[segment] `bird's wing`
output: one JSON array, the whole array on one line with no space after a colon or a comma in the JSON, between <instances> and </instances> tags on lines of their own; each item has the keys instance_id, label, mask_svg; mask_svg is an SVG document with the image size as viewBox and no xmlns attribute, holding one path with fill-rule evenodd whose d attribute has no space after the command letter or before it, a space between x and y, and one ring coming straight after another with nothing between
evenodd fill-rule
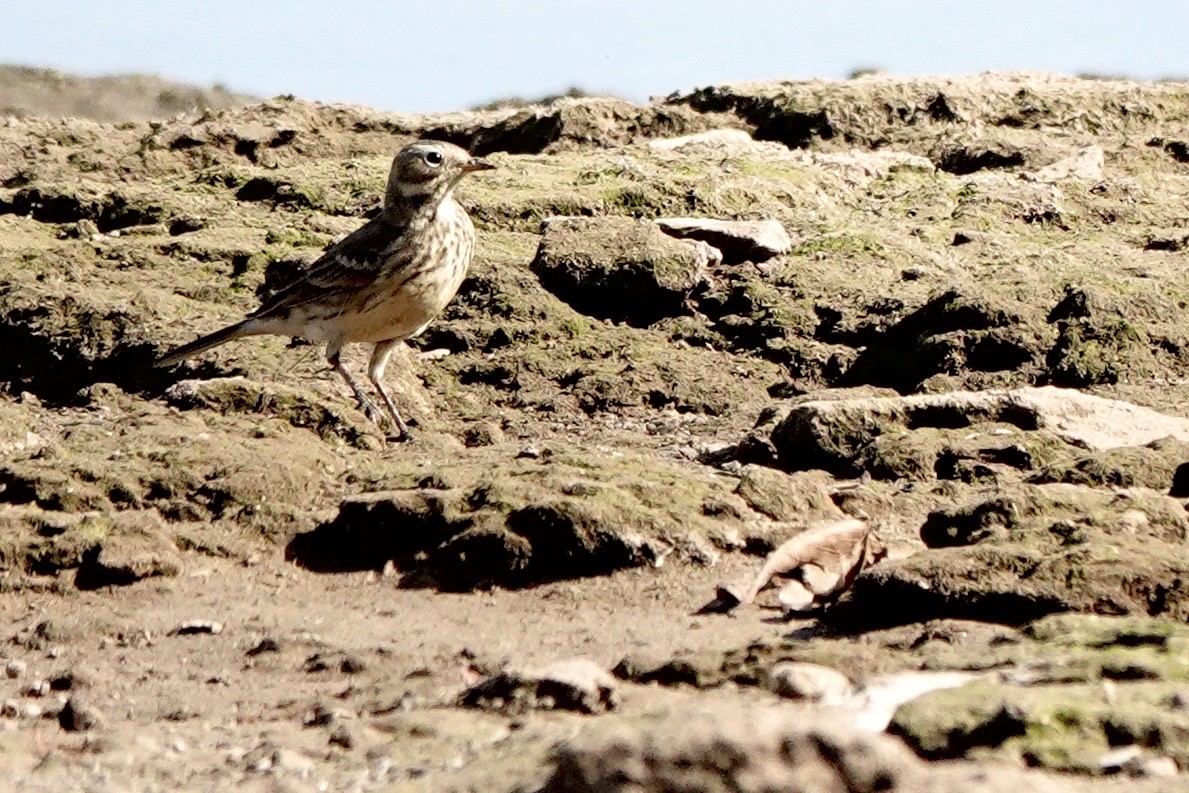
<instances>
[{"instance_id":1,"label":"bird's wing","mask_svg":"<svg viewBox=\"0 0 1189 793\"><path fill-rule=\"evenodd\" d=\"M249 316L254 319L272 317L286 313L292 309L333 295L352 292L366 287L375 281L381 270L381 259L385 259L382 270L389 272L402 267L405 263L394 260L400 257L403 246L395 245L405 230L382 218L375 218L330 248L298 278L264 301L258 309ZM408 250L406 256L411 257L412 251Z\"/></svg>"}]
</instances>

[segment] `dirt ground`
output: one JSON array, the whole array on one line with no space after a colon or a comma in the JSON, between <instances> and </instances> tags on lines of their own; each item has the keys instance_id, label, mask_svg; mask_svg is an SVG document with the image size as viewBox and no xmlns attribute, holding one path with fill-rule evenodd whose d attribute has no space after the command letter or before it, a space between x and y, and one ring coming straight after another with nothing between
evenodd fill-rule
<instances>
[{"instance_id":1,"label":"dirt ground","mask_svg":"<svg viewBox=\"0 0 1189 793\"><path fill-rule=\"evenodd\" d=\"M706 790L758 790L801 761L818 775L804 790L1189 790L1189 322L1189 91L1185 85L992 74L975 78L761 83L703 89L645 106L596 97L427 117L283 99L149 123L0 118L0 527L0 788L19 790L669 790L697 770ZM237 319L376 210L392 152L420 136L453 140L499 165L458 190L479 231L475 263L454 304L389 367L392 389L415 424L413 441L394 446L359 413L315 348L268 337L237 342L170 370L150 365L169 348ZM745 584L773 549L811 525L860 517L880 549L837 604L788 622L768 598L725 614L696 614L723 587ZM601 669L606 701L582 714L554 695L462 706L463 693L484 681L578 657ZM718 257L652 223L674 216L776 222L789 239L780 253L717 238ZM841 700L816 703L789 697L776 672L789 662L824 665L847 676ZM874 732L855 727L896 680L921 689L895 700ZM785 732L777 760L759 738L771 722ZM706 748L695 741L705 723L727 730ZM614 729L622 742L600 750L599 736ZM367 351L350 350L346 365L359 370Z\"/></svg>"},{"instance_id":2,"label":"dirt ground","mask_svg":"<svg viewBox=\"0 0 1189 793\"><path fill-rule=\"evenodd\" d=\"M452 703L480 667L494 669L503 661L532 664L568 657L587 657L609 668L630 653L729 649L781 628L765 624L757 611L738 619L689 616L689 605L712 589L717 570L634 570L579 583L561 582L526 591L450 594L398 588L393 581L364 573L324 576L296 569L273 554L250 566L209 559L176 579L124 589L68 594L39 593L5 598L2 620L15 635L47 621L53 637L39 649L8 653L29 665L22 679L8 681L6 697L21 699L17 689L30 679L49 679L69 671L106 722L97 738L63 734L55 721L7 734L3 773L13 789L65 790L81 773L93 784L140 790L208 789L254 784L270 790L275 778L298 789L387 789L399 782L422 789L508 789L542 783L549 744L574 732L588 716L561 714L531 719L460 711ZM642 686L627 696L624 707L638 714L669 706L665 690ZM220 621L224 629L217 635L169 635L180 623L196 619ZM283 750L287 768L253 770L263 754ZM330 670L306 672L314 655L331 659ZM360 669L348 674L340 670L342 657L354 658ZM270 638L280 647L276 652L250 653ZM311 724L317 711L327 713L328 724ZM349 748L331 741L341 732L349 736Z\"/></svg>"}]
</instances>

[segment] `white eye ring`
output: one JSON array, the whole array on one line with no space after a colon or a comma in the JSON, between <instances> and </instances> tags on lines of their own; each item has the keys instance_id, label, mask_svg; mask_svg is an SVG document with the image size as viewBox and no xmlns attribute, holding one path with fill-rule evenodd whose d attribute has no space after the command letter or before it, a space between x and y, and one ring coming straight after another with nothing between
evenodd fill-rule
<instances>
[{"instance_id":1,"label":"white eye ring","mask_svg":"<svg viewBox=\"0 0 1189 793\"><path fill-rule=\"evenodd\" d=\"M429 151L424 156L424 161L429 165L433 167L437 167L441 165L443 161L443 155L437 151Z\"/></svg>"}]
</instances>

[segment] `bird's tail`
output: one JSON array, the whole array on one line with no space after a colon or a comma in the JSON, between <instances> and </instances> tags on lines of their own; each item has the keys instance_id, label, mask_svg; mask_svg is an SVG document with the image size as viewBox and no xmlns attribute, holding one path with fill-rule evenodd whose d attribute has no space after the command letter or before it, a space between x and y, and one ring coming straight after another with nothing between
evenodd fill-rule
<instances>
[{"instance_id":1,"label":"bird's tail","mask_svg":"<svg viewBox=\"0 0 1189 793\"><path fill-rule=\"evenodd\" d=\"M176 348L156 361L155 365L161 367L168 367L181 362L199 353L244 335L250 335L245 328L247 320L224 328L199 338L194 341Z\"/></svg>"}]
</instances>

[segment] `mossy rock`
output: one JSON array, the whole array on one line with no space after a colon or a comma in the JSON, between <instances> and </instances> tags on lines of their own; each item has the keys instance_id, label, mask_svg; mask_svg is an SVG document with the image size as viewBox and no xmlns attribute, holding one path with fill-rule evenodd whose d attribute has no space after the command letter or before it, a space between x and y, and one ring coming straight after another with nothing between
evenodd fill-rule
<instances>
[{"instance_id":1,"label":"mossy rock","mask_svg":"<svg viewBox=\"0 0 1189 793\"><path fill-rule=\"evenodd\" d=\"M920 754L929 759L968 759L1019 758L1029 765L1070 772L1101 773L1100 758L1112 747L1134 744L1183 764L1189 761L1189 712L1168 707L1179 684L1164 682L1131 682L1108 690L1093 684L1018 686L984 682L928 694L897 709L890 728Z\"/></svg>"},{"instance_id":2,"label":"mossy rock","mask_svg":"<svg viewBox=\"0 0 1189 793\"><path fill-rule=\"evenodd\" d=\"M707 246L674 239L660 231L654 224L622 218L558 218L548 223L531 267L546 288L584 314L639 325L648 325L664 317L688 313L687 298L694 289L705 281L710 260Z\"/></svg>"},{"instance_id":3,"label":"mossy rock","mask_svg":"<svg viewBox=\"0 0 1189 793\"><path fill-rule=\"evenodd\" d=\"M1123 447L1055 461L1038 470L1029 480L1038 483L1052 482L1125 488L1140 487L1166 491L1172 488L1176 469L1189 458L1189 444L1170 438L1162 438L1140 447Z\"/></svg>"},{"instance_id":4,"label":"mossy rock","mask_svg":"<svg viewBox=\"0 0 1189 793\"><path fill-rule=\"evenodd\" d=\"M405 585L432 585L447 589L468 589L476 586L517 585L600 574L621 568L656 563L671 553L697 560L713 558L718 549L741 548L750 541L772 545L780 525L761 520L737 497L716 481L633 455L590 454L567 448L553 449L539 458L515 457L506 446L480 447L436 475L414 470L384 473L381 481L391 487L345 500L334 520L291 541L287 554L301 565L320 570L378 569L391 559L406 576Z\"/></svg>"},{"instance_id":5,"label":"mossy rock","mask_svg":"<svg viewBox=\"0 0 1189 793\"><path fill-rule=\"evenodd\" d=\"M1068 610L1102 614L1148 614L1179 620L1189 619L1189 557L1185 553L1188 522L1179 501L1143 490L1120 495L1068 485L1022 486L1009 492L984 497L962 510L933 513L922 530L923 539L937 547L876 566L857 581L850 601L829 616L841 624L879 625L946 617L972 618L1017 625L1049 613Z\"/></svg>"}]
</instances>

